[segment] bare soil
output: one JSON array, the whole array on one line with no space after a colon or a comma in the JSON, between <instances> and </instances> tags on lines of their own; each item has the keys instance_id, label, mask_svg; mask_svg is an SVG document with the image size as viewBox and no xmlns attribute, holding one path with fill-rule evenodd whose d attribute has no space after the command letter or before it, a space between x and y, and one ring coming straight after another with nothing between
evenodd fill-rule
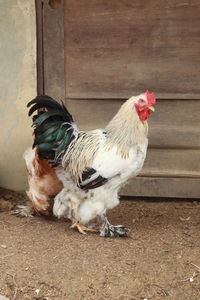
<instances>
[{"instance_id":1,"label":"bare soil","mask_svg":"<svg viewBox=\"0 0 200 300\"><path fill-rule=\"evenodd\" d=\"M193 201L158 201L146 200L122 201L120 205L109 213L110 223L128 225L131 229L131 237L114 239L108 238L103 238L94 233L82 235L75 230L70 228L70 223L64 220L50 219L38 216L31 218L19 218L10 214L10 210L14 208L16 204L25 202L25 195L0 189L0 300L3 295L11 299L33 299L48 300L52 299L83 300L101 300L105 299L120 300L130 299L135 300L145 299L152 300L168 299L179 300L200 300L200 203Z\"/></svg>"}]
</instances>

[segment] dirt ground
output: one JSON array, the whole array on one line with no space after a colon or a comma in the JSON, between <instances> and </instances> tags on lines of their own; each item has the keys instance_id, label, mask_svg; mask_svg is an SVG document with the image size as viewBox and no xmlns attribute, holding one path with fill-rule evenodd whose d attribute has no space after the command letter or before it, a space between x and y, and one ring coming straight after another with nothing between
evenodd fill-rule
<instances>
[{"instance_id":1,"label":"dirt ground","mask_svg":"<svg viewBox=\"0 0 200 300\"><path fill-rule=\"evenodd\" d=\"M82 235L70 227L70 223L64 220L50 219L38 216L31 218L21 218L11 215L10 211L17 204L25 201L25 195L0 189L0 299L33 299L48 300L52 299L81 300L102 300L106 299L117 300L138 300L142 299L155 300L159 299L190 300L200 300L200 203L195 201L158 201L146 200L122 201L120 205L109 213L109 219L114 224L128 225L131 229L131 237L114 239L108 238L103 238L94 233Z\"/></svg>"}]
</instances>

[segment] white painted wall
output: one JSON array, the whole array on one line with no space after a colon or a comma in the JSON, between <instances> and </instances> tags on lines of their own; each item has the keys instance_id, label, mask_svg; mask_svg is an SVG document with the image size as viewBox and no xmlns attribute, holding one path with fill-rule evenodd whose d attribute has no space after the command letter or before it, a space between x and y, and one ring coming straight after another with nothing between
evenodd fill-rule
<instances>
[{"instance_id":1,"label":"white painted wall","mask_svg":"<svg viewBox=\"0 0 200 300\"><path fill-rule=\"evenodd\" d=\"M32 139L31 120L27 117L26 103L36 95L36 32L35 9L35 0L0 0L0 186L3 187L16 190L23 190L27 183L27 178L25 166L22 155L26 147L32 143Z\"/></svg>"}]
</instances>

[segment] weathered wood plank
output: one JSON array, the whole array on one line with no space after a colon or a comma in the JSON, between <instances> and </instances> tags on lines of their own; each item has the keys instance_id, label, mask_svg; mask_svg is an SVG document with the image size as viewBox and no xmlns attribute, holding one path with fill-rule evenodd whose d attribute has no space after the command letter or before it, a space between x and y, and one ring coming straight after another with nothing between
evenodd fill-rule
<instances>
[{"instance_id":1,"label":"weathered wood plank","mask_svg":"<svg viewBox=\"0 0 200 300\"><path fill-rule=\"evenodd\" d=\"M65 86L64 63L64 36L63 5L63 1L59 1L58 5L56 7L55 5L51 7L48 0L44 0L43 3L43 48L44 70L44 92L49 95L56 98L61 99L65 99ZM51 8L55 6L55 9Z\"/></svg>"},{"instance_id":2,"label":"weathered wood plank","mask_svg":"<svg viewBox=\"0 0 200 300\"><path fill-rule=\"evenodd\" d=\"M146 197L162 197L183 198L195 198L200 199L200 188L199 190L200 183L200 179L182 178L164 178L142 177L138 177L131 180L130 183L125 186L120 192L121 195L137 196Z\"/></svg>"},{"instance_id":3,"label":"weathered wood plank","mask_svg":"<svg viewBox=\"0 0 200 300\"><path fill-rule=\"evenodd\" d=\"M147 88L156 92L159 98L200 98L200 68L196 67L200 62L200 1L194 0L181 2L173 0L166 1L152 0L99 1L65 0L65 31L66 39L65 43L66 61L66 82L67 98L127 98L130 94L141 92Z\"/></svg>"},{"instance_id":4,"label":"weathered wood plank","mask_svg":"<svg viewBox=\"0 0 200 300\"><path fill-rule=\"evenodd\" d=\"M42 0L37 0L35 1L36 15L36 20L37 40L37 94L39 95L44 94L44 65L43 46L43 4Z\"/></svg>"},{"instance_id":5,"label":"weathered wood plank","mask_svg":"<svg viewBox=\"0 0 200 300\"><path fill-rule=\"evenodd\" d=\"M140 175L148 177L183 177L194 178L196 177L200 179L200 149L196 150L190 149L164 149L166 148L161 149L157 149L149 147L143 169Z\"/></svg>"}]
</instances>

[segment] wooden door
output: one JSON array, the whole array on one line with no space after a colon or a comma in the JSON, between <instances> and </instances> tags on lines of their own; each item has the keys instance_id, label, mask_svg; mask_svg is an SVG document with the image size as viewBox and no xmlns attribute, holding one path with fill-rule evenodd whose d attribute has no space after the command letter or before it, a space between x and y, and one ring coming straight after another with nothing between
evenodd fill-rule
<instances>
[{"instance_id":1,"label":"wooden door","mask_svg":"<svg viewBox=\"0 0 200 300\"><path fill-rule=\"evenodd\" d=\"M155 114L151 118L149 122L149 147L146 162L140 175L126 186L122 193L127 195L140 196L175 197L189 197L198 198L200 194L200 17L200 2L196 0L187 0L183 2L176 0L119 0L92 0L67 0L59 2L54 10L48 1L38 1L38 36L39 40L38 49L40 83L39 92L44 92L58 99L65 99L66 105L74 116L79 127L85 129L92 129L105 126L126 98L142 92L148 89L155 92L158 101Z\"/></svg>"}]
</instances>

